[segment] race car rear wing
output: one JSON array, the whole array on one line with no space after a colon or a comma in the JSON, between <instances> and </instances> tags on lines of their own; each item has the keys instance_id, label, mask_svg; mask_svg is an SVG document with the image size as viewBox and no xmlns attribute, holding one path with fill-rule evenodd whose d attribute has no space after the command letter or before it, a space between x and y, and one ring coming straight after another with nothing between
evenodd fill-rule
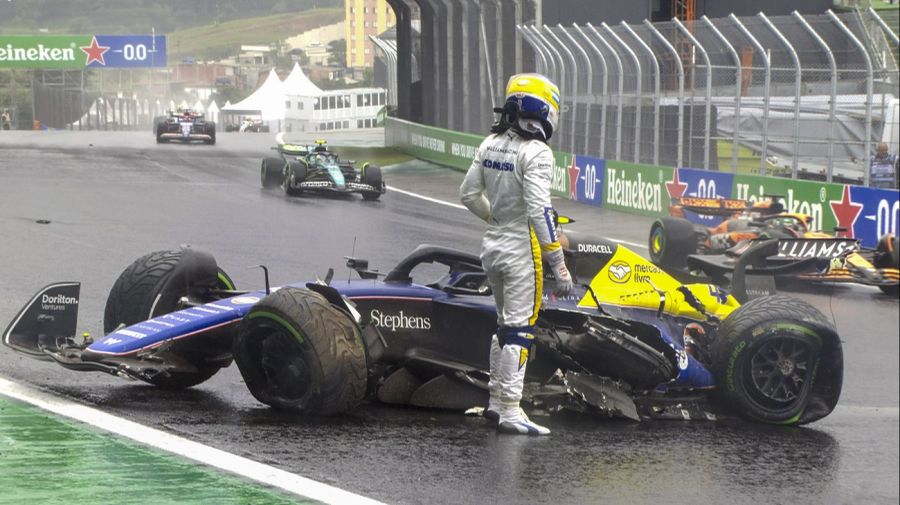
<instances>
[{"instance_id":1,"label":"race car rear wing","mask_svg":"<svg viewBox=\"0 0 900 505\"><path fill-rule=\"evenodd\" d=\"M727 274L731 274L731 285L732 293L739 302L745 303L748 299L775 293L774 277L829 270L833 262L859 250L859 241L852 239L836 238L832 239L757 239L736 258L725 255L690 255L687 260L688 269L701 271L715 279L725 278Z\"/></svg>"},{"instance_id":2,"label":"race car rear wing","mask_svg":"<svg viewBox=\"0 0 900 505\"><path fill-rule=\"evenodd\" d=\"M730 216L748 211L752 211L767 214L776 214L783 211L783 205L775 200L754 203L746 200L715 198L685 197L674 197L671 202L670 213L678 214L677 210L687 210L697 214L715 216Z\"/></svg>"},{"instance_id":3,"label":"race car rear wing","mask_svg":"<svg viewBox=\"0 0 900 505\"><path fill-rule=\"evenodd\" d=\"M2 335L3 343L12 349L38 359L53 360L47 351L56 351L62 343L75 337L80 289L80 282L61 282L49 285L40 290L18 313Z\"/></svg>"}]
</instances>

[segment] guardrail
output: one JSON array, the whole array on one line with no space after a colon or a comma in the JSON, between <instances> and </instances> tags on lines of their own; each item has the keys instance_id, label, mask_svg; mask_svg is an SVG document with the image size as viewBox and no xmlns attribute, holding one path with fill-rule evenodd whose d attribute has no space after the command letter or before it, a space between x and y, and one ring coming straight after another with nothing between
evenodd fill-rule
<instances>
[{"instance_id":1,"label":"guardrail","mask_svg":"<svg viewBox=\"0 0 900 505\"><path fill-rule=\"evenodd\" d=\"M696 168L639 164L555 151L556 163L552 180L552 193L556 196L622 212L658 217L666 215L672 197L685 195L711 198L764 199L764 195L775 194L784 196L786 211L812 215L815 226L825 231L847 228L841 235L859 239L865 246L874 247L880 237L888 233L897 233L900 216L900 191L870 188L861 186L704 170ZM459 170L467 170L483 137L418 124L394 118L387 118L385 128L387 145L418 158ZM694 221L710 224L710 220L695 216Z\"/></svg>"}]
</instances>

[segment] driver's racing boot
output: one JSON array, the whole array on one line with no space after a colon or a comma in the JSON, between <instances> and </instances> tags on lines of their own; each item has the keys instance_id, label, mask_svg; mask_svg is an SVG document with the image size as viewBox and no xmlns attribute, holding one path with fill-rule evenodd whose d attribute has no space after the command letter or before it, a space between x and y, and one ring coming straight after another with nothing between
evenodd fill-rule
<instances>
[{"instance_id":1,"label":"driver's racing boot","mask_svg":"<svg viewBox=\"0 0 900 505\"><path fill-rule=\"evenodd\" d=\"M498 372L499 362L501 351L498 341L497 335L492 336L490 351L490 376L488 384L489 392L489 402L487 408L483 413L483 417L492 423L498 423L500 418L500 395L501 387Z\"/></svg>"},{"instance_id":2,"label":"driver's racing boot","mask_svg":"<svg viewBox=\"0 0 900 505\"><path fill-rule=\"evenodd\" d=\"M522 395L528 352L524 347L513 344L507 344L501 348L498 362L497 373L500 384L500 398L498 431L502 433L532 435L550 435L550 430L531 421L519 406Z\"/></svg>"}]
</instances>

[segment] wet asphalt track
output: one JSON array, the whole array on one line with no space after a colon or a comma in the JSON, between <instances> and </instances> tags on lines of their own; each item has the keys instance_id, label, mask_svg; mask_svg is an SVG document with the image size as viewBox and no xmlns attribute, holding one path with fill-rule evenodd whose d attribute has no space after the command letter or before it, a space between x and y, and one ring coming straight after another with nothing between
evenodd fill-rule
<instances>
[{"instance_id":1,"label":"wet asphalt track","mask_svg":"<svg viewBox=\"0 0 900 505\"><path fill-rule=\"evenodd\" d=\"M721 503L898 503L898 302L869 287L816 288L817 294L797 294L834 318L844 341L845 383L840 405L830 417L803 429L782 429L744 423L662 422L639 424L566 417L541 419L555 432L542 440L498 435L479 419L448 412L366 405L347 415L328 419L297 419L271 411L251 398L234 366L191 391L167 392L100 374L80 374L0 350L0 375L88 403L98 408L389 503L417 504L532 503L536 504ZM150 133L64 133L0 132L0 326L5 326L31 294L48 282L82 280L81 327L98 334L106 295L119 272L135 258L147 252L188 243L210 250L241 287L261 287L261 273L244 267L265 262L275 285L321 275L334 266L338 280L347 274L342 257L353 251L376 268L388 269L419 243L431 242L477 252L482 226L468 212L391 192L372 204L359 199L293 198L259 189L258 166L271 141L271 134L221 134L217 146L156 145ZM644 244L650 220L557 201L557 208L579 220L572 229L601 230L610 237ZM461 174L415 162L385 172L389 185L453 202ZM356 143L378 144L377 134L363 134Z\"/></svg>"}]
</instances>

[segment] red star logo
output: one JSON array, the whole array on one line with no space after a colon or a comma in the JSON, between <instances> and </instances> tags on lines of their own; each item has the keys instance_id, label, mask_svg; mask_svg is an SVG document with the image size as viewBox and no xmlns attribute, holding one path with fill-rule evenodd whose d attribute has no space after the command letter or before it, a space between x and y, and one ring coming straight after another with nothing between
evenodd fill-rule
<instances>
[{"instance_id":1,"label":"red star logo","mask_svg":"<svg viewBox=\"0 0 900 505\"><path fill-rule=\"evenodd\" d=\"M109 50L109 46L100 46L95 35L90 46L80 47L80 49L87 55L87 59L85 66L89 65L93 62L96 61L105 66L104 54Z\"/></svg>"},{"instance_id":2,"label":"red star logo","mask_svg":"<svg viewBox=\"0 0 900 505\"><path fill-rule=\"evenodd\" d=\"M673 180L665 183L669 197L672 198L682 198L687 189L688 185L689 184L680 182L679 177L678 169L676 167L673 171Z\"/></svg>"},{"instance_id":3,"label":"red star logo","mask_svg":"<svg viewBox=\"0 0 900 505\"><path fill-rule=\"evenodd\" d=\"M850 195L850 190L848 185L844 185L842 199L839 201L829 201L833 213L837 221L837 227L847 228L847 232L843 232L839 235L846 238L855 238L853 228L856 221L863 208L863 205L852 202Z\"/></svg>"},{"instance_id":4,"label":"red star logo","mask_svg":"<svg viewBox=\"0 0 900 505\"><path fill-rule=\"evenodd\" d=\"M573 156L571 165L568 169L569 183L569 195L571 200L577 200L577 182L580 172L580 168L576 165L576 161L575 156Z\"/></svg>"}]
</instances>

